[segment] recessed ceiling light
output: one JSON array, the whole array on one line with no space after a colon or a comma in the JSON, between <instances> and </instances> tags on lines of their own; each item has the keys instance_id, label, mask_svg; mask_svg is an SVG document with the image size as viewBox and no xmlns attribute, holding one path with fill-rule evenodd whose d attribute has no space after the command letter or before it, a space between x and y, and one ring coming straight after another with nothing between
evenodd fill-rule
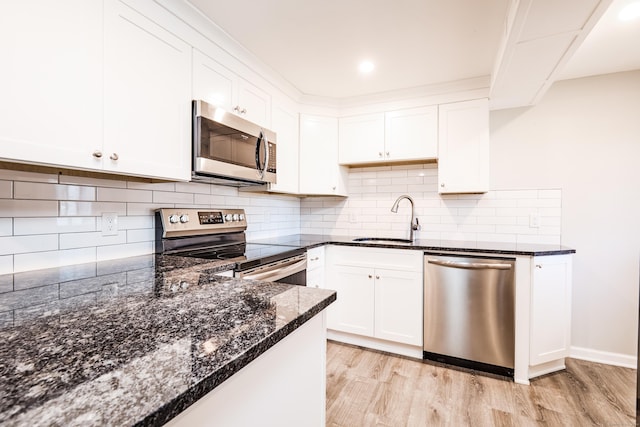
<instances>
[{"instance_id":1,"label":"recessed ceiling light","mask_svg":"<svg viewBox=\"0 0 640 427\"><path fill-rule=\"evenodd\" d=\"M359 64L358 68L361 73L368 73L372 72L375 67L373 63L370 61L364 61Z\"/></svg>"},{"instance_id":2,"label":"recessed ceiling light","mask_svg":"<svg viewBox=\"0 0 640 427\"><path fill-rule=\"evenodd\" d=\"M618 14L618 19L621 21L629 21L640 17L640 2L633 2L624 7Z\"/></svg>"}]
</instances>

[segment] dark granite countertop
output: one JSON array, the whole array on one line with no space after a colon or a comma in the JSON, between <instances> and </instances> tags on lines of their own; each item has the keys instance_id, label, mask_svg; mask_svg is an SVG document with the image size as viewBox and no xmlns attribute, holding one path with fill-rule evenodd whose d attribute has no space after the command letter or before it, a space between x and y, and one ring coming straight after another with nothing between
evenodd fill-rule
<instances>
[{"instance_id":1,"label":"dark granite countertop","mask_svg":"<svg viewBox=\"0 0 640 427\"><path fill-rule=\"evenodd\" d=\"M303 234L298 234L251 241L251 243L296 246L311 248L329 244L351 246L418 250L440 252L465 252L533 256L558 255L576 253L575 249L559 245L491 242L474 242L441 240L417 239L411 244L390 242L381 242L375 243L354 241L357 237Z\"/></svg>"},{"instance_id":2,"label":"dark granite countertop","mask_svg":"<svg viewBox=\"0 0 640 427\"><path fill-rule=\"evenodd\" d=\"M273 283L245 281L216 275L221 271L231 269L234 260L218 261L155 255L86 264L0 276L0 426L47 426L160 425L182 411L325 308L336 299L335 291Z\"/></svg>"}]
</instances>

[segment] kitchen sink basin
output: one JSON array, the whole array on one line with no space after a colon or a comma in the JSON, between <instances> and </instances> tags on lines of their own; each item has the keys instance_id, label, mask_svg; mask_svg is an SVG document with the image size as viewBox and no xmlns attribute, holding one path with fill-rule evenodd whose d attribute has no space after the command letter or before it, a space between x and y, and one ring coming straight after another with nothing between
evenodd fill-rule
<instances>
[{"instance_id":1,"label":"kitchen sink basin","mask_svg":"<svg viewBox=\"0 0 640 427\"><path fill-rule=\"evenodd\" d=\"M352 240L355 242L369 243L378 244L410 244L413 242L408 239L384 238L372 237L364 237L362 238L357 238Z\"/></svg>"}]
</instances>

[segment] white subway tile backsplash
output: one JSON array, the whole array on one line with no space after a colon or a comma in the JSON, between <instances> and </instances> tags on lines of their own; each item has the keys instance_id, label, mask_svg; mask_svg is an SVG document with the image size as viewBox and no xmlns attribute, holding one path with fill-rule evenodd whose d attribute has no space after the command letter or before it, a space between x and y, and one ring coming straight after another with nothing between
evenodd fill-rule
<instances>
[{"instance_id":1,"label":"white subway tile backsplash","mask_svg":"<svg viewBox=\"0 0 640 427\"><path fill-rule=\"evenodd\" d=\"M13 219L11 218L0 218L0 236L11 236L13 233Z\"/></svg>"},{"instance_id":2,"label":"white subway tile backsplash","mask_svg":"<svg viewBox=\"0 0 640 427\"><path fill-rule=\"evenodd\" d=\"M43 217L58 216L58 201L26 200L0 199L0 217Z\"/></svg>"},{"instance_id":3,"label":"white subway tile backsplash","mask_svg":"<svg viewBox=\"0 0 640 427\"><path fill-rule=\"evenodd\" d=\"M13 196L13 182L11 181L0 181L0 198L12 198Z\"/></svg>"},{"instance_id":4,"label":"white subway tile backsplash","mask_svg":"<svg viewBox=\"0 0 640 427\"><path fill-rule=\"evenodd\" d=\"M59 184L65 184L82 185L98 187L126 188L126 181L122 180L97 178L77 176L59 175Z\"/></svg>"},{"instance_id":5,"label":"white subway tile backsplash","mask_svg":"<svg viewBox=\"0 0 640 427\"><path fill-rule=\"evenodd\" d=\"M58 183L58 174L47 174L34 172L20 171L0 169L0 180L17 181L37 182L52 183Z\"/></svg>"},{"instance_id":6,"label":"white subway tile backsplash","mask_svg":"<svg viewBox=\"0 0 640 427\"><path fill-rule=\"evenodd\" d=\"M79 233L66 233L60 235L60 250L69 249L93 247L107 245L117 245L126 243L126 231L120 230L117 235L111 236L102 236L102 231Z\"/></svg>"},{"instance_id":7,"label":"white subway tile backsplash","mask_svg":"<svg viewBox=\"0 0 640 427\"><path fill-rule=\"evenodd\" d=\"M97 196L96 200L100 202L122 202L151 203L153 192L149 190L123 189L118 188L97 188Z\"/></svg>"},{"instance_id":8,"label":"white subway tile backsplash","mask_svg":"<svg viewBox=\"0 0 640 427\"><path fill-rule=\"evenodd\" d=\"M150 228L144 229L134 229L126 231L126 243L147 242L154 242L155 237L155 233L154 229Z\"/></svg>"},{"instance_id":9,"label":"white subway tile backsplash","mask_svg":"<svg viewBox=\"0 0 640 427\"><path fill-rule=\"evenodd\" d=\"M149 215L144 216L140 216L124 216L118 218L118 228L121 230L144 229L154 229L154 217Z\"/></svg>"},{"instance_id":10,"label":"white subway tile backsplash","mask_svg":"<svg viewBox=\"0 0 640 427\"><path fill-rule=\"evenodd\" d=\"M14 182L14 199L45 200L76 200L91 201L95 200L95 187L44 183L23 182Z\"/></svg>"},{"instance_id":11,"label":"white subway tile backsplash","mask_svg":"<svg viewBox=\"0 0 640 427\"><path fill-rule=\"evenodd\" d=\"M126 216L133 216L154 215L156 210L160 208L169 207L174 207L172 206L167 206L167 204L155 203L134 203L130 202L126 204Z\"/></svg>"},{"instance_id":12,"label":"white subway tile backsplash","mask_svg":"<svg viewBox=\"0 0 640 427\"><path fill-rule=\"evenodd\" d=\"M49 218L14 218L14 235L21 235L44 234L51 233L68 233L96 231L96 217L51 217Z\"/></svg>"},{"instance_id":13,"label":"white subway tile backsplash","mask_svg":"<svg viewBox=\"0 0 640 427\"><path fill-rule=\"evenodd\" d=\"M122 244L106 246L100 246L96 248L96 260L101 261L114 259L125 258L153 253L154 249L154 242L138 242L136 243Z\"/></svg>"},{"instance_id":14,"label":"white subway tile backsplash","mask_svg":"<svg viewBox=\"0 0 640 427\"><path fill-rule=\"evenodd\" d=\"M0 256L0 274L9 274L13 272L13 261L14 255L3 255L5 256Z\"/></svg>"},{"instance_id":15,"label":"white subway tile backsplash","mask_svg":"<svg viewBox=\"0 0 640 427\"><path fill-rule=\"evenodd\" d=\"M180 193L164 191L153 191L153 203L179 204L194 204L194 193Z\"/></svg>"},{"instance_id":16,"label":"white subway tile backsplash","mask_svg":"<svg viewBox=\"0 0 640 427\"><path fill-rule=\"evenodd\" d=\"M46 251L58 249L58 234L46 234L45 235L15 236L0 237L0 255L19 254L24 253Z\"/></svg>"},{"instance_id":17,"label":"white subway tile backsplash","mask_svg":"<svg viewBox=\"0 0 640 427\"><path fill-rule=\"evenodd\" d=\"M101 216L103 212L114 212L120 215L126 215L126 203L108 202L90 202L68 201L60 201L60 216Z\"/></svg>"},{"instance_id":18,"label":"white subway tile backsplash","mask_svg":"<svg viewBox=\"0 0 640 427\"><path fill-rule=\"evenodd\" d=\"M155 183L145 182L127 181L127 188L131 189L163 191L170 192L174 192L176 187L174 182L161 182Z\"/></svg>"}]
</instances>

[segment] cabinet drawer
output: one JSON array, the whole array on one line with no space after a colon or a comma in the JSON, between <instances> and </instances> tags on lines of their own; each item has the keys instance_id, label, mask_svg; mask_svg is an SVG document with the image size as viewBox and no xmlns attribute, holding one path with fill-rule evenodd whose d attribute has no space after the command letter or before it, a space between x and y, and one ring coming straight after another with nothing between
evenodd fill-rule
<instances>
[{"instance_id":1,"label":"cabinet drawer","mask_svg":"<svg viewBox=\"0 0 640 427\"><path fill-rule=\"evenodd\" d=\"M319 269L324 267L325 261L325 247L321 246L307 250L307 271L311 271L315 269Z\"/></svg>"},{"instance_id":2,"label":"cabinet drawer","mask_svg":"<svg viewBox=\"0 0 640 427\"><path fill-rule=\"evenodd\" d=\"M422 264L423 252L416 250L394 249L362 247L338 246L328 246L326 249L326 262L330 265L358 266L362 267L383 268L393 270L415 271L422 272Z\"/></svg>"}]
</instances>

